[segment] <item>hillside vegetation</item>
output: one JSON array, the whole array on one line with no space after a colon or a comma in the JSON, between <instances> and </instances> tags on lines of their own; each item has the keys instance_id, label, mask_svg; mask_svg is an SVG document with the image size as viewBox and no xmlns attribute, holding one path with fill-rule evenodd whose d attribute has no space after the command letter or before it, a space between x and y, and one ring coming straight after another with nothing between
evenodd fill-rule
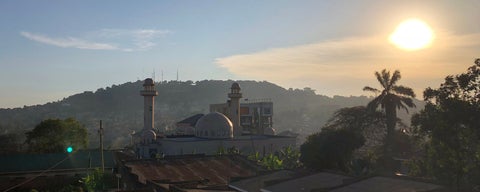
<instances>
[{"instance_id":1,"label":"hillside vegetation","mask_svg":"<svg viewBox=\"0 0 480 192\"><path fill-rule=\"evenodd\" d=\"M98 147L98 123L102 119L105 130L105 146L114 148L123 146L130 142L130 134L134 131L139 131L143 126L143 99L138 92L142 89L143 81L136 81L99 89L94 92L88 91L70 96L59 101L47 103L43 105L27 106L22 108L6 109L0 109L0 128L1 134L8 134L17 137L21 142L25 132L31 130L42 120L50 118L58 118L62 119L73 117L86 126L89 134L90 147ZM279 132L288 130L299 133L301 141L307 135L320 131L320 129L336 110L341 108L361 105L365 105L373 98L364 96L352 96L348 97L340 96L328 97L321 94L322 90L313 90L309 88L299 89L286 89L274 84L263 81L238 81L241 87L244 99L251 101L258 99L270 99L274 104L274 128ZM179 121L188 116L198 113L207 113L209 109L209 104L225 102L231 85L234 81L208 80L194 82L190 81L166 81L155 84L159 94L155 99L155 127L161 131L169 133L175 128L175 122ZM416 100L417 108L410 111L409 115L400 112L399 116L406 124L410 122L409 116L423 108L423 103Z\"/></svg>"}]
</instances>

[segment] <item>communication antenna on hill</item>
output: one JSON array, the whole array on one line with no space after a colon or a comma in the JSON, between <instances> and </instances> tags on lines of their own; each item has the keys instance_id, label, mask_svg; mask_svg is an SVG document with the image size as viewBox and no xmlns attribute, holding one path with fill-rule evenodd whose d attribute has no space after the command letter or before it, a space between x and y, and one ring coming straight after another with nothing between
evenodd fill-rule
<instances>
[{"instance_id":1,"label":"communication antenna on hill","mask_svg":"<svg viewBox=\"0 0 480 192\"><path fill-rule=\"evenodd\" d=\"M164 78L163 69L161 71L161 82L163 82Z\"/></svg>"},{"instance_id":2,"label":"communication antenna on hill","mask_svg":"<svg viewBox=\"0 0 480 192\"><path fill-rule=\"evenodd\" d=\"M176 80L177 82L179 79L179 71L177 67Z\"/></svg>"},{"instance_id":3,"label":"communication antenna on hill","mask_svg":"<svg viewBox=\"0 0 480 192\"><path fill-rule=\"evenodd\" d=\"M153 69L152 78L155 82L156 81L155 76L155 69Z\"/></svg>"}]
</instances>

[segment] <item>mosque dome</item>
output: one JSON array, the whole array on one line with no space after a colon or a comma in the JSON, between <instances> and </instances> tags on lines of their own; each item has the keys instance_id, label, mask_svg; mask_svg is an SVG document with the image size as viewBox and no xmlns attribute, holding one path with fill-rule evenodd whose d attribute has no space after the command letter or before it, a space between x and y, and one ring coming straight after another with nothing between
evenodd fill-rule
<instances>
[{"instance_id":1,"label":"mosque dome","mask_svg":"<svg viewBox=\"0 0 480 192\"><path fill-rule=\"evenodd\" d=\"M197 122L195 126L195 136L203 138L232 138L233 136L233 125L231 121L224 115L220 113L216 112L212 112L200 118Z\"/></svg>"},{"instance_id":2,"label":"mosque dome","mask_svg":"<svg viewBox=\"0 0 480 192\"><path fill-rule=\"evenodd\" d=\"M154 84L154 83L153 79L149 78L145 79L143 86L153 86Z\"/></svg>"}]
</instances>

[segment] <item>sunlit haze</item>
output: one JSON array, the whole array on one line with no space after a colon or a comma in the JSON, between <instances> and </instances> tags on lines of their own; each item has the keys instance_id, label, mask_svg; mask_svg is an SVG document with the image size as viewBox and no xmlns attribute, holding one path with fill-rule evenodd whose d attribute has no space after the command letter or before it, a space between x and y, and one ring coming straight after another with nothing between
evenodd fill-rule
<instances>
[{"instance_id":1,"label":"sunlit haze","mask_svg":"<svg viewBox=\"0 0 480 192\"><path fill-rule=\"evenodd\" d=\"M390 36L389 39L391 42L400 48L412 51L422 49L428 47L432 42L434 38L434 34L431 28L424 22L420 20L416 19L408 19L410 20L403 21L395 30Z\"/></svg>"},{"instance_id":2,"label":"sunlit haze","mask_svg":"<svg viewBox=\"0 0 480 192\"><path fill-rule=\"evenodd\" d=\"M178 71L179 80L230 79L268 81L286 88L299 88L310 87L320 94L330 96L370 95L361 89L367 85L378 85L373 72L384 69L401 71L402 77L399 84L413 88L419 99L426 87L438 87L445 76L465 71L480 54L480 27L478 20L480 16L480 2L475 0L456 1L452 0L439 1L435 0L413 1L398 0L388 1L377 0L355 1L189 1L88 1L7 1L0 1L0 108L19 107L57 101L74 94L122 83L140 80L155 75L155 80L176 80Z\"/></svg>"}]
</instances>

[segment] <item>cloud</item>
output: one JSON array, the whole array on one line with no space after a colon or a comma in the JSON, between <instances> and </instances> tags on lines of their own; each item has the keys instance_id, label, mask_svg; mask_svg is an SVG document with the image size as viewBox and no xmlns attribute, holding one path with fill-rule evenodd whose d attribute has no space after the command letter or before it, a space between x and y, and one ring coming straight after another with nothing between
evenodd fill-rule
<instances>
[{"instance_id":1,"label":"cloud","mask_svg":"<svg viewBox=\"0 0 480 192\"><path fill-rule=\"evenodd\" d=\"M101 50L119 50L128 52L135 51L145 51L157 46L157 40L161 37L172 32L165 30L143 29L126 30L128 29L103 29L97 31L89 32L81 38L68 37L66 38L55 38L23 31L19 33L28 39L42 43L59 47L84 49ZM96 43L98 42L109 42L107 43Z\"/></svg>"},{"instance_id":2,"label":"cloud","mask_svg":"<svg viewBox=\"0 0 480 192\"><path fill-rule=\"evenodd\" d=\"M166 30L142 29L129 30L123 29L101 29L103 30L96 31L90 34L94 38L101 38L111 40L118 42L122 42L123 46L122 51L143 51L148 50L156 46L157 46L157 40L162 37L173 32Z\"/></svg>"},{"instance_id":3,"label":"cloud","mask_svg":"<svg viewBox=\"0 0 480 192\"><path fill-rule=\"evenodd\" d=\"M459 73L465 71L468 66L472 65L475 57L479 57L477 50L480 50L480 34L455 35L455 34L444 33L436 34L436 38L430 48L417 51L403 51L388 43L388 36L357 37L340 39L290 47L274 48L252 53L233 55L216 59L215 63L241 78L272 81L286 87L296 87L300 88L308 86L316 89L317 93L329 95L356 95L367 94L361 90L365 85L378 86L373 73L382 69L393 70L397 69L401 71L403 78L399 83L414 88L418 96L427 87L438 87L446 75Z\"/></svg>"},{"instance_id":4,"label":"cloud","mask_svg":"<svg viewBox=\"0 0 480 192\"><path fill-rule=\"evenodd\" d=\"M86 41L81 39L71 37L63 38L53 38L42 35L30 33L31 32L20 32L21 35L31 40L43 43L60 47L69 48L89 49L96 50L113 50L118 49L117 47L109 44L103 43L99 43Z\"/></svg>"}]
</instances>

